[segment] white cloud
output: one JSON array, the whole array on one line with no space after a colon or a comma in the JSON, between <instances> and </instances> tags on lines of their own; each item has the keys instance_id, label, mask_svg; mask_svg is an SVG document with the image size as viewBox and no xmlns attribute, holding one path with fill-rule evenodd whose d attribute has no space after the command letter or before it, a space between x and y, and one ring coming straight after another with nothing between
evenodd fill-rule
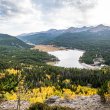
<instances>
[{"instance_id":1,"label":"white cloud","mask_svg":"<svg viewBox=\"0 0 110 110\"><path fill-rule=\"evenodd\" d=\"M93 8L95 9L89 10L91 11L87 14L90 15L88 17L90 26L91 25L95 25L99 24L110 25L110 12L109 14L110 6L110 0L99 0L98 3L97 7Z\"/></svg>"},{"instance_id":2,"label":"white cloud","mask_svg":"<svg viewBox=\"0 0 110 110\"><path fill-rule=\"evenodd\" d=\"M13 35L17 35L23 33L35 32L45 30L52 28L56 28L59 29L74 26L93 25L101 24L110 25L109 19L110 21L110 16L109 12L110 8L109 3L110 5L110 0L44 0L18 0L1 0L0 3L0 33L7 33Z\"/></svg>"}]
</instances>

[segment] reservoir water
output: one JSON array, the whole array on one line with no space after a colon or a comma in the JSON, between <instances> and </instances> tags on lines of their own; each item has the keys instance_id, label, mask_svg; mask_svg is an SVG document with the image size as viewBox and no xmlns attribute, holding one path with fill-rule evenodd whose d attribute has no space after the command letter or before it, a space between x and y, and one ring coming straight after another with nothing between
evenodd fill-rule
<instances>
[{"instance_id":1,"label":"reservoir water","mask_svg":"<svg viewBox=\"0 0 110 110\"><path fill-rule=\"evenodd\" d=\"M71 68L84 68L84 67L79 61L80 57L84 54L84 51L78 50L74 49L76 50L63 50L48 52L48 53L55 56L60 60L56 62L55 61L53 65L56 66L64 67Z\"/></svg>"}]
</instances>

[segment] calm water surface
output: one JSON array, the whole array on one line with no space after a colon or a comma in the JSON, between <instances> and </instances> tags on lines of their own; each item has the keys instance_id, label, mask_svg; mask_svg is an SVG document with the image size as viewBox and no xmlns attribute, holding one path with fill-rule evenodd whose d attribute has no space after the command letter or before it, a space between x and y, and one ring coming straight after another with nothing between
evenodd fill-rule
<instances>
[{"instance_id":1,"label":"calm water surface","mask_svg":"<svg viewBox=\"0 0 110 110\"><path fill-rule=\"evenodd\" d=\"M57 57L60 61L54 63L54 66L57 66L71 68L84 68L82 64L79 62L79 58L83 55L84 51L76 50L61 50L57 51L49 52L48 53Z\"/></svg>"}]
</instances>

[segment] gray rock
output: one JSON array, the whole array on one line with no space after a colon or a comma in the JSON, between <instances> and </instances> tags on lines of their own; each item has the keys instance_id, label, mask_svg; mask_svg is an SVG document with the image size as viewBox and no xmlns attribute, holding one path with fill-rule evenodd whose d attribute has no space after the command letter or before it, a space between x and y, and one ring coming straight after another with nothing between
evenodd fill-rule
<instances>
[{"instance_id":1,"label":"gray rock","mask_svg":"<svg viewBox=\"0 0 110 110\"><path fill-rule=\"evenodd\" d=\"M110 110L110 106L103 105L101 102L100 96L98 95L95 95L91 96L79 96L72 100L67 101L67 99L62 99L58 97L57 99L56 96L48 99L49 101L51 101L51 103L48 103L48 105L55 106L53 105L62 106L66 106L72 108L74 108L76 110ZM49 99L54 99L54 102L53 100L52 100ZM53 104L52 102L53 101Z\"/></svg>"},{"instance_id":2,"label":"gray rock","mask_svg":"<svg viewBox=\"0 0 110 110\"><path fill-rule=\"evenodd\" d=\"M17 108L17 101L13 100L11 101L5 101L0 104L0 110L16 110ZM20 103L21 107L20 105L21 110L27 110L25 109L29 108L30 105L29 102L25 101L21 101Z\"/></svg>"},{"instance_id":3,"label":"gray rock","mask_svg":"<svg viewBox=\"0 0 110 110\"><path fill-rule=\"evenodd\" d=\"M59 99L61 98L57 96L53 96L49 98L44 102L48 104L54 103L58 101L58 99Z\"/></svg>"}]
</instances>

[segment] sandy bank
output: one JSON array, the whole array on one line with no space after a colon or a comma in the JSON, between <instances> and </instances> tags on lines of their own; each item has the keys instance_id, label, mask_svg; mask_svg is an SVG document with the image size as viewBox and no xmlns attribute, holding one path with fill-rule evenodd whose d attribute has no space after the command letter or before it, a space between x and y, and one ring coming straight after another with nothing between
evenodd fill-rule
<instances>
[{"instance_id":1,"label":"sandy bank","mask_svg":"<svg viewBox=\"0 0 110 110\"><path fill-rule=\"evenodd\" d=\"M86 69L93 69L91 70L101 69L101 67L99 66L93 66L85 63L81 63L82 66Z\"/></svg>"},{"instance_id":2,"label":"sandy bank","mask_svg":"<svg viewBox=\"0 0 110 110\"><path fill-rule=\"evenodd\" d=\"M53 51L64 50L66 48L60 47L56 47L52 45L36 45L36 46L31 49L37 50L35 49L37 49L41 51L48 52Z\"/></svg>"}]
</instances>

